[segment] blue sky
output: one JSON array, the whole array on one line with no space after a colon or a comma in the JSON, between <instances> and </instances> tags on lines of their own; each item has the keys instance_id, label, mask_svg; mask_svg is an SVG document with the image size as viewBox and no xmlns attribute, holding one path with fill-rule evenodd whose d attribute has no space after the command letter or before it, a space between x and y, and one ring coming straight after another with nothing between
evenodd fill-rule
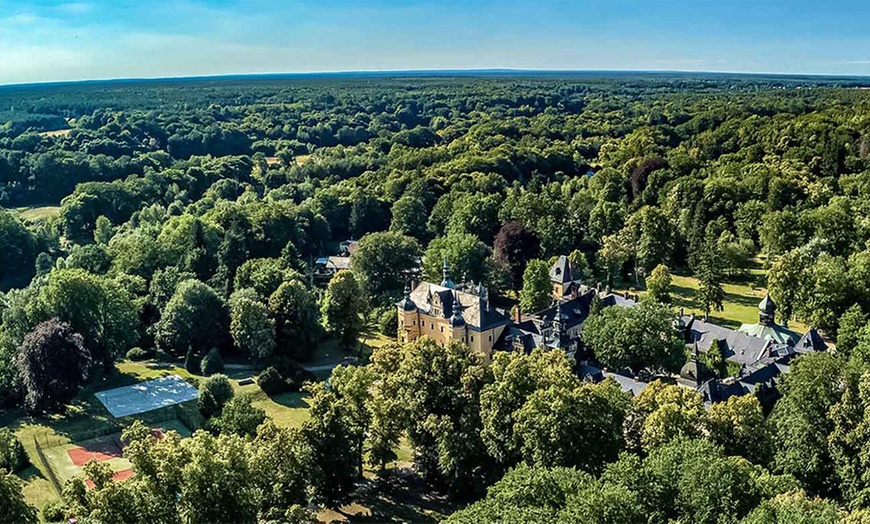
<instances>
[{"instance_id":1,"label":"blue sky","mask_svg":"<svg viewBox=\"0 0 870 524\"><path fill-rule=\"evenodd\" d=\"M870 75L870 1L754 0L636 1L388 0L181 0L92 0L70 1L38 0L0 0L0 84L65 80L281 72L481 68L730 71Z\"/></svg>"}]
</instances>

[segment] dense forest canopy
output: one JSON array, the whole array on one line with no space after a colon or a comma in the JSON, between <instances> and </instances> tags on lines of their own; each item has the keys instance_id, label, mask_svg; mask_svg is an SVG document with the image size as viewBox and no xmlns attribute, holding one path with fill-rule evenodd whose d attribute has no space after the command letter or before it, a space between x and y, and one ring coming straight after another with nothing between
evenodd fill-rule
<instances>
[{"instance_id":1,"label":"dense forest canopy","mask_svg":"<svg viewBox=\"0 0 870 524\"><path fill-rule=\"evenodd\" d=\"M867 507L866 440L870 339L870 93L863 79L689 74L492 72L485 74L328 75L83 83L0 87L0 405L40 413L61 409L80 387L124 359L159 357L211 375L227 357L266 365L260 387L277 391L302 382L300 367L325 338L352 348L368 323L396 336L395 303L418 268L430 280L439 279L446 260L455 279L480 283L496 296L534 311L550 300L546 271L553 256L566 255L586 283L648 290L654 301L667 302L671 273L696 276L705 313L722 308L724 278L746 277L752 264L765 269L760 282L779 304L780 322L804 321L837 342L837 355L802 356L784 384L784 398L768 418L753 397L706 412L699 396L656 384L631 401L613 383L581 384L564 355L500 356L488 367L462 347L420 342L376 351L371 364L343 369L331 388L312 386L312 419L299 435L227 416L191 440L156 444L137 427L130 431L141 465L172 447L177 469L216 446L256 470L264 460L257 446L284 446L296 438L298 466L284 507L346 500L365 459L381 467L393 459L400 437L408 437L423 477L451 494L488 496L452 518L457 522L515 518L591 521L612 508L624 521L647 515L653 521L729 522L744 518L759 522L803 508L823 516ZM349 272L340 273L321 289L311 273L315 258L338 253L341 241L359 239ZM239 520L292 518L268 506L271 469L252 488ZM647 355L612 355L622 366L671 368L683 348L679 341ZM153 470L128 486L148 487L140 505L176 504L175 495ZM76 483L67 498L78 511L100 513L100 498ZM220 412L227 386L208 379L209 415ZM617 339L604 323L630 314L601 314L598 347ZM650 304L648 317L667 329L671 310ZM553 498L522 497L523 490L547 490ZM244 399L228 404L228 413L246 413ZM27 214L42 208L57 208L45 217ZM578 450L570 434L596 453ZM347 450L342 465L330 450ZM338 469L351 471L350 477L329 477ZM181 498L188 512L199 501ZM710 479L731 478L726 488Z\"/></svg>"}]
</instances>

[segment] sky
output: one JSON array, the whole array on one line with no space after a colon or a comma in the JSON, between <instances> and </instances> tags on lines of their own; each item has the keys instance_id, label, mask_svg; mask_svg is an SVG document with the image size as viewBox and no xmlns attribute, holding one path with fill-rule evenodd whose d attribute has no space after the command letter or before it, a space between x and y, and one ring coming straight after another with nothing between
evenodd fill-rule
<instances>
[{"instance_id":1,"label":"sky","mask_svg":"<svg viewBox=\"0 0 870 524\"><path fill-rule=\"evenodd\" d=\"M449 69L665 70L870 75L870 0L753 0L602 0L598 1L568 0L178 0L0 0L0 84L115 78L144 78L259 73Z\"/></svg>"}]
</instances>

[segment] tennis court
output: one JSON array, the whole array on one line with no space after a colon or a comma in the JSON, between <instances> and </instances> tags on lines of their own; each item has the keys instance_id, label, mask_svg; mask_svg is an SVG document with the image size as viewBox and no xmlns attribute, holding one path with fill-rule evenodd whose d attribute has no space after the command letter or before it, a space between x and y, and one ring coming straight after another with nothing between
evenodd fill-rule
<instances>
[{"instance_id":1,"label":"tennis court","mask_svg":"<svg viewBox=\"0 0 870 524\"><path fill-rule=\"evenodd\" d=\"M113 416L118 418L154 410L197 399L198 391L189 383L176 374L132 385L99 392L94 394Z\"/></svg>"}]
</instances>

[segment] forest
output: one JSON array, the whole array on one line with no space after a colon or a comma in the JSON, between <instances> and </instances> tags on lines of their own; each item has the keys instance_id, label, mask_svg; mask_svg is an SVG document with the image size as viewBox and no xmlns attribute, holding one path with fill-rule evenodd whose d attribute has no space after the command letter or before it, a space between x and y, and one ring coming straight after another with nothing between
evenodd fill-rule
<instances>
[{"instance_id":1,"label":"forest","mask_svg":"<svg viewBox=\"0 0 870 524\"><path fill-rule=\"evenodd\" d=\"M12 432L0 429L0 500L21 523L84 517L78 522L312 522L320 510L353 502L363 481L386 476L405 445L424 487L451 500L449 522L870 523L870 90L860 79L692 74L446 74L270 76L0 87L0 422L64 413L82 389L116 373L119 362L168 362L197 374L203 429L186 438L171 433L159 440L138 422L124 429L125 454L137 476L119 483L97 462L63 487L62 501L36 509L23 496L18 472L28 459ZM456 279L481 284L503 303L534 312L550 305L546 270L558 255L566 255L587 284L645 293L637 322L668 326L670 273L697 279L699 315L722 311L727 280L767 289L778 305L779 323L815 326L836 350L798 357L781 383L782 398L771 408L750 395L705 408L700 394L658 381L633 398L609 380L592 385L577 378L571 360L558 351L500 352L489 363L461 344L397 343L396 305L413 273L437 283L446 259ZM263 392L305 391L310 417L298 428L282 427L228 386L223 362L254 365ZM353 353L372 330L390 340L319 382L303 369L327 341ZM359 240L350 267L321 287L312 279L315 259L338 253L346 240ZM623 361L677 370L688 358L679 344L665 356L628 355ZM674 334L662 327L646 346L667 343Z\"/></svg>"}]
</instances>

